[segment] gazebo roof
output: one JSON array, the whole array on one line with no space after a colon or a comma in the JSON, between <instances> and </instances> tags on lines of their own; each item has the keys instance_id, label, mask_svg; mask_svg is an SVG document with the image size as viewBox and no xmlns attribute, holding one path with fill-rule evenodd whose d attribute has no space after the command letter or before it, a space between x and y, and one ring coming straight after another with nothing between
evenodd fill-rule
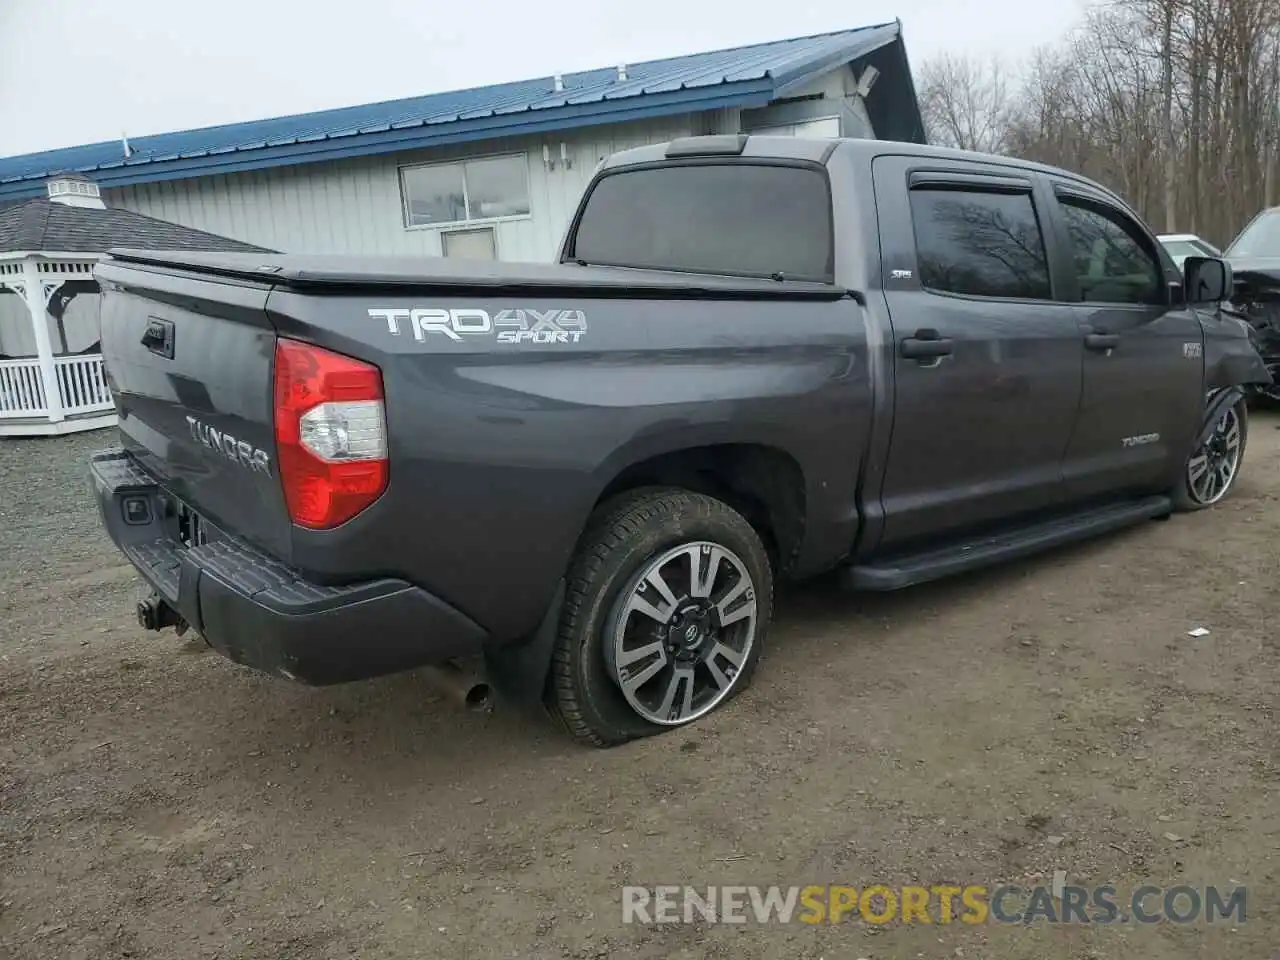
<instances>
[{"instance_id":1,"label":"gazebo roof","mask_svg":"<svg viewBox=\"0 0 1280 960\"><path fill-rule=\"evenodd\" d=\"M32 253L49 252L102 253L116 247L143 249L224 252L276 252L225 237L117 208L101 208L74 206L40 198L0 207L0 254L22 252Z\"/></svg>"}]
</instances>

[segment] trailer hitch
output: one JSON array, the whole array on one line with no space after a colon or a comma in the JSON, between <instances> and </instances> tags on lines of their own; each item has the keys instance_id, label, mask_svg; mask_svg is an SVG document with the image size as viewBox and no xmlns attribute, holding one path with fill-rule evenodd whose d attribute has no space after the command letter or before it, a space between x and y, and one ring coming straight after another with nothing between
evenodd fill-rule
<instances>
[{"instance_id":1,"label":"trailer hitch","mask_svg":"<svg viewBox=\"0 0 1280 960\"><path fill-rule=\"evenodd\" d=\"M158 592L153 592L150 596L138 602L136 611L139 624L146 631L158 631L173 627L180 638L187 630L188 624L175 609L171 607Z\"/></svg>"}]
</instances>

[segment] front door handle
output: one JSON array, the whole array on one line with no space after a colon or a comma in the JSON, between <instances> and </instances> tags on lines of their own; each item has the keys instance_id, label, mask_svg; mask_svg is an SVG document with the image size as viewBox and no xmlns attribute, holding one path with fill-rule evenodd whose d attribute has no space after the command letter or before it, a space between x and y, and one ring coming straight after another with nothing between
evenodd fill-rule
<instances>
[{"instance_id":1,"label":"front door handle","mask_svg":"<svg viewBox=\"0 0 1280 960\"><path fill-rule=\"evenodd\" d=\"M1095 333L1090 333L1085 336L1085 345L1088 349L1100 351L1113 349L1119 345L1119 336L1115 334Z\"/></svg>"},{"instance_id":2,"label":"front door handle","mask_svg":"<svg viewBox=\"0 0 1280 960\"><path fill-rule=\"evenodd\" d=\"M952 354L954 349L953 339L941 337L935 329L921 329L916 331L914 336L905 338L901 342L900 351L903 358L924 359L938 358Z\"/></svg>"}]
</instances>

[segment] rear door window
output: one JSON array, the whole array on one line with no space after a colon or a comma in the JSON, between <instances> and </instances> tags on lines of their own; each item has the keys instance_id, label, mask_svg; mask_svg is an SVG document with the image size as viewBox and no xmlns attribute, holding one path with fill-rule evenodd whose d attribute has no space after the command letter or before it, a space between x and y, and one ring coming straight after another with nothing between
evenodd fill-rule
<instances>
[{"instance_id":1,"label":"rear door window","mask_svg":"<svg viewBox=\"0 0 1280 960\"><path fill-rule=\"evenodd\" d=\"M682 164L626 170L601 177L589 195L574 235L570 257L592 264L750 277L780 277L799 280L831 281L833 273L831 200L825 172L815 167L740 163Z\"/></svg>"},{"instance_id":2,"label":"rear door window","mask_svg":"<svg viewBox=\"0 0 1280 960\"><path fill-rule=\"evenodd\" d=\"M924 288L940 292L979 297L1046 300L1051 298L1050 272L1039 221L1029 192L1008 192L949 186L911 189L910 194L911 215L916 239L919 279Z\"/></svg>"}]
</instances>

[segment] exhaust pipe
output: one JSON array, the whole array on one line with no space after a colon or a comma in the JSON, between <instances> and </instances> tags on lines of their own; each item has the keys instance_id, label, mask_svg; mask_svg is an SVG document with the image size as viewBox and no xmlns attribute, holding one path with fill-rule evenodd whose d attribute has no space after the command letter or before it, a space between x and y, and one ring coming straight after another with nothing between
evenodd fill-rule
<instances>
[{"instance_id":1,"label":"exhaust pipe","mask_svg":"<svg viewBox=\"0 0 1280 960\"><path fill-rule=\"evenodd\" d=\"M480 711L490 709L493 701L492 688L487 679L477 672L465 669L452 662L448 662L438 665L430 665L422 668L422 673L433 686L467 710Z\"/></svg>"}]
</instances>

